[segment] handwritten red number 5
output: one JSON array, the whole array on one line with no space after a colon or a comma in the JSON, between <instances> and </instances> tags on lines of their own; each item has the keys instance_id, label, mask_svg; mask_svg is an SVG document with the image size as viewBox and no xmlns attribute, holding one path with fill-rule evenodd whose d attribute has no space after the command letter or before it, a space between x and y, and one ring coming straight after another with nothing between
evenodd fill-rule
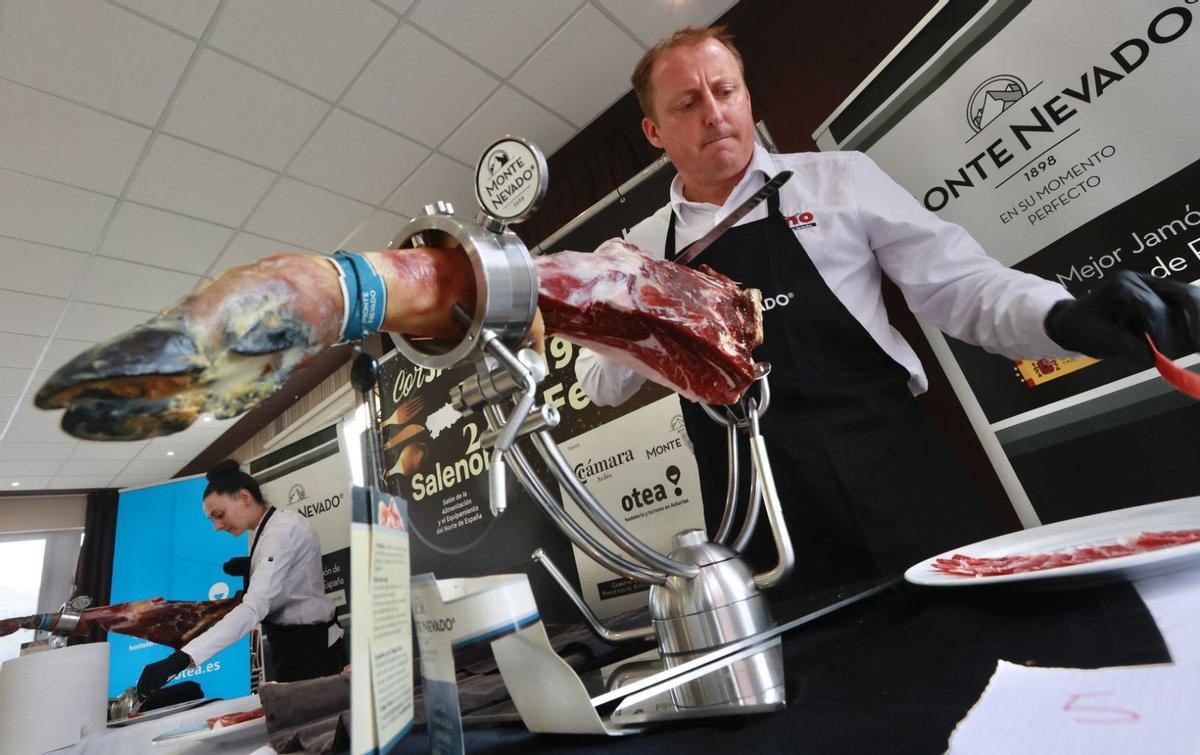
<instances>
[{"instance_id":1,"label":"handwritten red number 5","mask_svg":"<svg viewBox=\"0 0 1200 755\"><path fill-rule=\"evenodd\" d=\"M1062 709L1067 712L1096 714L1104 717L1074 717L1074 723L1089 724L1132 724L1140 720L1140 716L1136 712L1120 708L1085 704L1079 702L1087 698L1110 696L1114 692L1091 692L1071 694Z\"/></svg>"}]
</instances>

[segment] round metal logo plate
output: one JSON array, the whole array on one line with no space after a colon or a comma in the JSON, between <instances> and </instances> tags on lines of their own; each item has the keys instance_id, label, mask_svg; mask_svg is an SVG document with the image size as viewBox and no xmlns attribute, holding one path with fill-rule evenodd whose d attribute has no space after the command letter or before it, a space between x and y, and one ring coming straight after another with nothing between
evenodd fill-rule
<instances>
[{"instance_id":1,"label":"round metal logo plate","mask_svg":"<svg viewBox=\"0 0 1200 755\"><path fill-rule=\"evenodd\" d=\"M486 148L477 166L475 177L477 199L482 210L488 215L507 224L523 221L535 211L546 191L548 172L544 155L535 145L520 137L506 136Z\"/></svg>"}]
</instances>

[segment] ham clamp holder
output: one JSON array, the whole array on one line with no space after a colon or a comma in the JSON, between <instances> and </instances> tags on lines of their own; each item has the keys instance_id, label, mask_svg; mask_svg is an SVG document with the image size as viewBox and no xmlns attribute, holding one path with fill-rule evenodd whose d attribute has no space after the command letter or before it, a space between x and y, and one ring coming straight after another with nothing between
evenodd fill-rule
<instances>
[{"instance_id":1,"label":"ham clamp holder","mask_svg":"<svg viewBox=\"0 0 1200 755\"><path fill-rule=\"evenodd\" d=\"M678 532L672 553L661 554L633 536L578 480L549 432L560 421L555 407L538 403L538 385L547 375L543 359L526 345L538 304L538 279L531 253L509 227L530 217L545 194L548 172L542 151L524 139L507 135L486 148L475 170L475 193L481 212L474 221L457 217L449 203L436 202L404 227L390 246L460 246L471 260L477 289L473 315L459 305L454 314L463 331L457 340L418 339L392 334L399 352L411 362L433 370L473 363L476 372L450 392L457 411L482 414L490 425L482 440L491 455L489 474L490 505L495 516L506 510L505 477L513 473L557 528L578 548L610 571L649 586L650 625L616 632L604 626L540 548L533 556L568 595L597 634L611 642L655 640L661 660L619 676L632 692L612 710L609 720L614 725L641 725L662 720L763 712L785 705L782 655L778 629L762 591L779 583L792 569L794 557L758 422L769 406L768 364L755 365L757 397L742 397L739 416L728 407L704 406L708 415L726 429L730 478L724 515L712 540L699 528ZM619 550L602 543L572 518L531 467L524 446L528 444L544 460L559 484ZM764 510L778 554L775 567L755 575L740 557ZM749 501L735 537L738 436L748 439L751 461ZM597 707L622 699L620 686L592 700Z\"/></svg>"}]
</instances>

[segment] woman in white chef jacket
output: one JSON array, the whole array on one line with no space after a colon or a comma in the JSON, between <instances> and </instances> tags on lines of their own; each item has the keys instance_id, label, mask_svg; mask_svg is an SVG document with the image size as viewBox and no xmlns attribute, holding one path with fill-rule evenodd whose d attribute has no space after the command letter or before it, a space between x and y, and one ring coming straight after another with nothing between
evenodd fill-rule
<instances>
[{"instance_id":1,"label":"woman in white chef jacket","mask_svg":"<svg viewBox=\"0 0 1200 755\"><path fill-rule=\"evenodd\" d=\"M270 507L263 499L258 483L233 460L224 461L208 473L203 499L204 512L218 530L237 536L248 530L253 532L250 557L226 563L226 572L248 578L242 602L217 623L169 657L146 666L136 687L143 700L189 666L198 666L248 633L257 624L261 624L270 644L271 668L273 681L296 681L338 673L347 661L342 630L334 618L335 606L325 595L320 543L305 518L294 512Z\"/></svg>"}]
</instances>

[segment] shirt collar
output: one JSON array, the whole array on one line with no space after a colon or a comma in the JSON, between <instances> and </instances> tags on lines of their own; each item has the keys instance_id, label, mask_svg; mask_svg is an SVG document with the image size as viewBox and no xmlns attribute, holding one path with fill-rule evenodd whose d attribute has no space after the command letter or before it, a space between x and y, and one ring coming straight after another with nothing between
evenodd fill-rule
<instances>
[{"instance_id":1,"label":"shirt collar","mask_svg":"<svg viewBox=\"0 0 1200 755\"><path fill-rule=\"evenodd\" d=\"M756 143L751 159L742 178L731 192L725 203L725 207L742 202L751 187L756 190L775 173L775 167L771 155L760 145ZM704 208L713 208L712 204L687 200L683 194L683 183L680 175L676 175L670 186L670 201L672 212L679 217L684 209L695 211Z\"/></svg>"}]
</instances>

